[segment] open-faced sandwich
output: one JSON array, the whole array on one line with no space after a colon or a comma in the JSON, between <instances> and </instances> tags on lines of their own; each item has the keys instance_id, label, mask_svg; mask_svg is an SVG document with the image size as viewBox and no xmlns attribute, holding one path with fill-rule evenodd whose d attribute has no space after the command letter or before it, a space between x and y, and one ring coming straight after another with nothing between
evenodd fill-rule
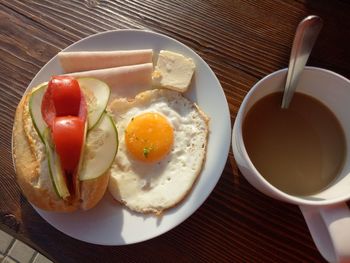
<instances>
[{"instance_id":1,"label":"open-faced sandwich","mask_svg":"<svg viewBox=\"0 0 350 263\"><path fill-rule=\"evenodd\" d=\"M118 144L117 131L113 120L105 111L110 93L109 87L102 81L90 78L75 79L71 77L59 76L28 91L22 99L17 108L14 122L13 139L13 153L18 182L24 194L31 203L42 209L52 211L73 211L79 209L87 210L96 205L103 196L108 185L109 176L107 172L116 155Z\"/></svg>"}]
</instances>

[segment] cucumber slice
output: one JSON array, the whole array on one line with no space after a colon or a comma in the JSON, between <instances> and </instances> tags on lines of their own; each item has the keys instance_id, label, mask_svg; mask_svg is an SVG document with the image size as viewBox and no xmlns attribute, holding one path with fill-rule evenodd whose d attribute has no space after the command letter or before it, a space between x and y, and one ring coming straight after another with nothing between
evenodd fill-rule
<instances>
[{"instance_id":1,"label":"cucumber slice","mask_svg":"<svg viewBox=\"0 0 350 263\"><path fill-rule=\"evenodd\" d=\"M99 121L93 129L89 131L87 135L84 154L83 158L84 158L81 170L80 169L79 180L88 180L96 178L102 175L109 169L113 162L117 152L118 146L118 135L116 127L112 118L106 113L104 113Z\"/></svg>"},{"instance_id":2,"label":"cucumber slice","mask_svg":"<svg viewBox=\"0 0 350 263\"><path fill-rule=\"evenodd\" d=\"M79 78L77 79L79 86L83 89L88 106L88 129L91 130L98 122L101 118L106 108L110 95L110 89L108 85L104 82L94 78Z\"/></svg>"},{"instance_id":3,"label":"cucumber slice","mask_svg":"<svg viewBox=\"0 0 350 263\"><path fill-rule=\"evenodd\" d=\"M67 199L70 195L62 169L59 157L55 150L51 147L52 143L49 130L48 128L44 130L43 136L48 160L49 170L50 176L53 183L54 188L58 196L63 199Z\"/></svg>"},{"instance_id":4,"label":"cucumber slice","mask_svg":"<svg viewBox=\"0 0 350 263\"><path fill-rule=\"evenodd\" d=\"M43 143L45 143L44 140L43 136L44 132L47 127L46 123L42 117L41 108L42 100L44 95L47 88L48 83L47 82L39 85L38 87L34 88L30 96L29 105L29 111L35 128L39 136Z\"/></svg>"},{"instance_id":5,"label":"cucumber slice","mask_svg":"<svg viewBox=\"0 0 350 263\"><path fill-rule=\"evenodd\" d=\"M82 147L80 153L80 157L78 165L77 174L79 174L82 168L84 156L85 146L87 135L88 128L87 127L87 122L85 122L84 133L84 135Z\"/></svg>"}]
</instances>

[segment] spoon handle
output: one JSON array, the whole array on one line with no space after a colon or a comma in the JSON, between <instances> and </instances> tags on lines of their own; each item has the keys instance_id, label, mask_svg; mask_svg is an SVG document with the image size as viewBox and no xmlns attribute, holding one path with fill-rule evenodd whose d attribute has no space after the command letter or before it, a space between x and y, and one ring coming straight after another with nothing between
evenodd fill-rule
<instances>
[{"instance_id":1,"label":"spoon handle","mask_svg":"<svg viewBox=\"0 0 350 263\"><path fill-rule=\"evenodd\" d=\"M287 78L283 96L282 103L281 107L285 109L288 108L293 96L295 90L298 83L299 78L305 66L315 42L320 31L322 27L323 23L321 18L317 16L311 15L302 20L299 24L296 31L291 52L290 58Z\"/></svg>"}]
</instances>

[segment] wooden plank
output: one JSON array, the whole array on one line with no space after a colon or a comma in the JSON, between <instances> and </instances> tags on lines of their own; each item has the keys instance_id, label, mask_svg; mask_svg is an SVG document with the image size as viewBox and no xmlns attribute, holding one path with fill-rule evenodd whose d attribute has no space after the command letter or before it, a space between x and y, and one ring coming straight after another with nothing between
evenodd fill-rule
<instances>
[{"instance_id":1,"label":"wooden plank","mask_svg":"<svg viewBox=\"0 0 350 263\"><path fill-rule=\"evenodd\" d=\"M193 216L178 227L159 237L143 243L120 247L95 246L72 239L54 229L40 218L23 197L15 183L11 152L11 133L15 108L30 81L45 63L63 48L86 36L107 30L131 28L146 29L166 34L188 45L204 58L218 76L228 100L233 122L243 98L255 82L268 73L287 66L291 44L295 29L300 19L309 14L317 14L324 18L325 25L310 59L310 64L325 67L350 77L350 59L349 46L350 21L348 17L350 6L347 1L253 1L247 0L225 1L144 1L140 0L130 1L101 1L97 7L90 8L81 0L54 1L44 0L8 1L0 0L0 73L0 183L0 225L31 245L42 253L59 262L79 262L89 258L89 263L112 260L120 262L156 262L160 261L175 262L233 262L257 262L322 262L321 257L314 245L301 215L297 207L273 200L257 192L239 173L231 152L223 174L217 186L206 202Z\"/></svg>"}]
</instances>

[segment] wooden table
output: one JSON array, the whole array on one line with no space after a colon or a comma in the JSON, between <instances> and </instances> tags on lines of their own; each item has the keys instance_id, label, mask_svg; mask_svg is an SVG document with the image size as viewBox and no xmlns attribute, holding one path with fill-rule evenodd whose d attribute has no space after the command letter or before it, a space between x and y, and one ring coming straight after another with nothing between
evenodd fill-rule
<instances>
[{"instance_id":1,"label":"wooden table","mask_svg":"<svg viewBox=\"0 0 350 263\"><path fill-rule=\"evenodd\" d=\"M301 262L319 262L323 261L312 240L298 207L274 200L261 194L248 183L238 170L231 151L220 180L208 199L189 219L174 229L154 239L134 245L115 247L93 245L75 240L57 231L39 216L21 194L15 179L11 153L11 133L15 108L30 81L45 63L62 49L76 41L92 34L108 30L133 28L150 30L168 35L186 44L198 53L211 67L221 82L228 100L233 124L239 107L244 97L255 82L267 74L287 66L291 46L296 26L301 19L310 14L320 15L324 20L324 26L308 64L329 69L350 78L350 3L346 1L281 1L219 0L197 1L141 1L107 1L103 0L95 7L88 6L84 0L63 0L59 1L41 0L0 0L0 55L0 228L14 235L53 260L59 262Z\"/></svg>"}]
</instances>

